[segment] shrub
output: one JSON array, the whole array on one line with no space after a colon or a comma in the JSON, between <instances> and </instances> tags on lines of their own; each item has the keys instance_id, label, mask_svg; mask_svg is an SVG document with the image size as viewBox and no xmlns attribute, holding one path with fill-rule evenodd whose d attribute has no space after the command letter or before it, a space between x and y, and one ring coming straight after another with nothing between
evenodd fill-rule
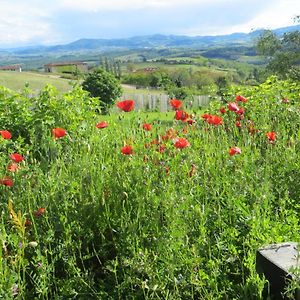
<instances>
[{"instance_id":1,"label":"shrub","mask_svg":"<svg viewBox=\"0 0 300 300\"><path fill-rule=\"evenodd\" d=\"M122 95L122 88L119 81L110 73L101 68L95 70L86 77L82 84L82 88L90 93L91 96L99 98L100 104L103 112L107 112L108 109L115 101L118 98Z\"/></svg>"}]
</instances>

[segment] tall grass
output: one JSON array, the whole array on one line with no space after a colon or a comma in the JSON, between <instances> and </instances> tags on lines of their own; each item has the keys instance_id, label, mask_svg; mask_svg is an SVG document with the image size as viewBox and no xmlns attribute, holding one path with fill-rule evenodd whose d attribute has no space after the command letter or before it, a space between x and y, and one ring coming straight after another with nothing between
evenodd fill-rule
<instances>
[{"instance_id":1,"label":"tall grass","mask_svg":"<svg viewBox=\"0 0 300 300\"><path fill-rule=\"evenodd\" d=\"M233 91L227 100L232 103L237 92L248 98L248 103L237 103L246 109L240 127L236 127L237 114L227 109L224 115L219 114L220 102L213 102L206 112L223 118L222 125L207 124L200 113L191 117L197 122L189 125L167 114L162 118L139 112L122 113L106 117L109 126L100 130L94 126L105 118L94 113L96 106L79 88L61 98L48 86L36 99L2 90L0 110L1 130L11 130L12 140L1 140L1 175L13 178L13 187L0 185L2 213L0 228L1 248L0 295L7 299L192 299L261 299L268 296L264 293L265 280L257 275L255 268L255 250L265 244L292 240L299 241L299 185L300 179L299 140L300 134L299 88L293 84L272 78L258 88ZM19 163L20 170L13 173L8 172L9 154L15 152L25 155L25 160ZM56 140L50 135L53 127L64 127L69 134ZM191 145L181 150L173 146L177 137L185 137ZM133 155L123 155L120 148L125 145L132 145ZM153 124L153 131L144 131L141 125L147 121ZM242 153L230 156L228 150L236 145ZM269 141L265 133L276 131L276 141ZM162 138L170 127L174 129L172 139ZM156 138L164 150L152 142ZM281 101L288 96L289 104Z\"/></svg>"}]
</instances>

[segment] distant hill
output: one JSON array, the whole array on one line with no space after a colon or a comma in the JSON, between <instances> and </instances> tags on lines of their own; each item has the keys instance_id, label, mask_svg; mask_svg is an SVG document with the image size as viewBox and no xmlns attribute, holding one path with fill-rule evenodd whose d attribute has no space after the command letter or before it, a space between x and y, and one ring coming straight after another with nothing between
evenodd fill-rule
<instances>
[{"instance_id":1,"label":"distant hill","mask_svg":"<svg viewBox=\"0 0 300 300\"><path fill-rule=\"evenodd\" d=\"M18 55L35 55L49 53L69 53L95 51L104 51L110 49L118 50L119 49L134 49L151 48L184 47L193 48L200 47L205 48L219 46L252 46L255 40L263 31L263 29L259 30L256 30L249 33L235 33L226 35L208 36L197 36L193 37L189 36L167 35L158 34L145 36L138 36L129 38L117 39L81 39L65 45L47 46L26 47L11 49L0 50L0 52L11 53ZM272 30L279 35L283 35L284 33L293 31L300 30L300 25L296 25Z\"/></svg>"}]
</instances>

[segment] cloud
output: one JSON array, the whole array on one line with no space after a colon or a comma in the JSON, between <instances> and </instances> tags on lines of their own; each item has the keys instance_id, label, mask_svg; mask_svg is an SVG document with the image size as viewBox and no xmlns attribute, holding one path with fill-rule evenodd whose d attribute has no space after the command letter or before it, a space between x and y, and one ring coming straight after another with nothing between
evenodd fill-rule
<instances>
[{"instance_id":1,"label":"cloud","mask_svg":"<svg viewBox=\"0 0 300 300\"><path fill-rule=\"evenodd\" d=\"M184 6L193 5L197 4L199 6L203 4L213 4L233 2L238 2L241 0L185 0L187 1L178 0L118 0L103 1L95 0L84 0L86 1L78 0L61 0L61 6L73 10L90 11L94 12L103 11L103 10L108 11L133 10L138 10L150 8L167 8L179 6Z\"/></svg>"},{"instance_id":2,"label":"cloud","mask_svg":"<svg viewBox=\"0 0 300 300\"><path fill-rule=\"evenodd\" d=\"M119 38L159 33L166 34L201 35L222 34L236 32L248 32L253 28L263 27L274 28L293 24L291 18L296 13L300 14L300 1L296 0L169 0L53 0L49 1L41 0L17 0L1 0L0 21L0 48L13 45L48 44L66 43L81 38Z\"/></svg>"},{"instance_id":3,"label":"cloud","mask_svg":"<svg viewBox=\"0 0 300 300\"><path fill-rule=\"evenodd\" d=\"M29 0L26 4L22 1L4 1L1 3L0 18L0 45L5 45L7 46L16 44L47 43L51 43L58 35L52 30L51 25L48 19L49 16L46 10L41 7L35 6L31 6Z\"/></svg>"}]
</instances>

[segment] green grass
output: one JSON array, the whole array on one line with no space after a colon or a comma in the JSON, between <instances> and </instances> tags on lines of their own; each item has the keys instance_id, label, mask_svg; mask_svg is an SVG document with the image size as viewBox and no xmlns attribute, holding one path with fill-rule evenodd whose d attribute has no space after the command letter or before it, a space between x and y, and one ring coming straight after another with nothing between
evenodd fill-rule
<instances>
[{"instance_id":1,"label":"green grass","mask_svg":"<svg viewBox=\"0 0 300 300\"><path fill-rule=\"evenodd\" d=\"M70 80L61 78L55 74L48 74L29 72L16 72L0 71L0 85L4 86L8 88L16 91L20 91L24 88L27 83L30 89L34 91L38 91L42 89L45 85L50 84L54 86L62 93L64 93L72 89L71 82Z\"/></svg>"}]
</instances>

